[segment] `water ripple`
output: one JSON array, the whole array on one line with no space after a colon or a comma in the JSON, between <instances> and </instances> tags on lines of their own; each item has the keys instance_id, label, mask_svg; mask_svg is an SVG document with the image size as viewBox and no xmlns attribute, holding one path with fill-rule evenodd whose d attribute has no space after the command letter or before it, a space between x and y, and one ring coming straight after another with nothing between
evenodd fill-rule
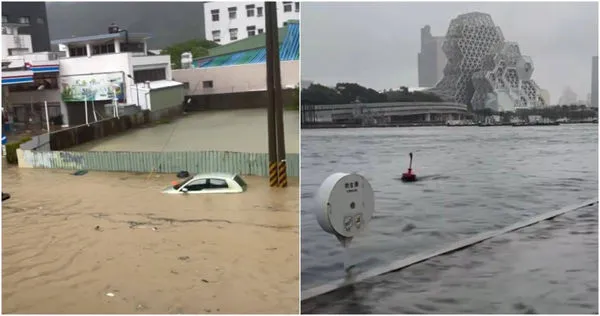
<instances>
[{"instance_id":1,"label":"water ripple","mask_svg":"<svg viewBox=\"0 0 600 316\"><path fill-rule=\"evenodd\" d=\"M598 190L597 125L561 126L552 129L478 128L429 128L310 130L302 131L302 288L307 289L326 282L344 277L343 265L353 264L364 270L424 251L435 249L475 234L509 225L528 217L596 197ZM597 286L584 285L588 280L597 285L598 219L597 210L573 213L531 228L532 232L489 241L472 250L466 250L423 263L401 273L383 276L356 286L352 292L327 298L328 303L320 307L318 302L303 303L303 312L341 313L371 312L376 313L482 313L523 313L536 312L593 313L598 311ZM376 191L376 213L367 232L355 240L345 256L335 238L321 231L311 210L316 206L312 194L332 169L338 172L359 172L367 177ZM408 166L408 154L411 150L415 155L413 169L425 181L409 184L397 180ZM348 148L363 152L360 165L346 165ZM578 296L582 303L557 304ZM334 165L324 163L329 157L340 161ZM322 158L312 158L316 152L323 154ZM579 274L576 279L561 276ZM570 262L577 261L577 267L570 267ZM566 263L562 258L576 258Z\"/></svg>"}]
</instances>

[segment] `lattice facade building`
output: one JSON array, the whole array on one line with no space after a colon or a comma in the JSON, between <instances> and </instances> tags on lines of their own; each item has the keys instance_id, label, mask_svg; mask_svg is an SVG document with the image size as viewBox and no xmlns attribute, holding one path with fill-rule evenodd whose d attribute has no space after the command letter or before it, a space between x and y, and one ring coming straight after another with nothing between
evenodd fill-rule
<instances>
[{"instance_id":1,"label":"lattice facade building","mask_svg":"<svg viewBox=\"0 0 600 316\"><path fill-rule=\"evenodd\" d=\"M497 111L512 111L518 108L527 108L547 105L541 94L541 90L531 78L534 69L531 58L521 55L518 44L513 42L506 42L500 28L495 26L490 15L484 13L474 12L461 15L451 21L444 44L442 48L448 59L442 80L433 88L428 91L433 93L450 102L456 102L470 105L473 110L488 108Z\"/></svg>"}]
</instances>

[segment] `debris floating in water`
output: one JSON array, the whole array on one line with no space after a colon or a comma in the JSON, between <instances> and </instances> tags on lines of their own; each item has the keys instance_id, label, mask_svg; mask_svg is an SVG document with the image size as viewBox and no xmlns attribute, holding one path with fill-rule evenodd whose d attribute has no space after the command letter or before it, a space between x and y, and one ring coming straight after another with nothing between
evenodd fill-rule
<instances>
[{"instance_id":1,"label":"debris floating in water","mask_svg":"<svg viewBox=\"0 0 600 316\"><path fill-rule=\"evenodd\" d=\"M86 170L77 170L77 171L72 174L72 175L79 176L87 174L89 172Z\"/></svg>"}]
</instances>

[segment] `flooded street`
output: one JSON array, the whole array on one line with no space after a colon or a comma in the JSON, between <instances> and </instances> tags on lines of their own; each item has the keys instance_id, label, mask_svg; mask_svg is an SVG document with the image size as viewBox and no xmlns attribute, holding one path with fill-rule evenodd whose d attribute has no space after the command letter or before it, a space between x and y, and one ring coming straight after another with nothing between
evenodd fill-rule
<instances>
[{"instance_id":1,"label":"flooded street","mask_svg":"<svg viewBox=\"0 0 600 316\"><path fill-rule=\"evenodd\" d=\"M2 166L2 190L13 196L2 204L3 232L3 313L298 313L298 232L298 181L292 182L287 189L270 189L265 178L245 177L249 187L248 192L236 194L183 196L165 195L159 192L175 179L175 175L160 175L90 172L82 176L74 176L65 170L26 170Z\"/></svg>"}]
</instances>

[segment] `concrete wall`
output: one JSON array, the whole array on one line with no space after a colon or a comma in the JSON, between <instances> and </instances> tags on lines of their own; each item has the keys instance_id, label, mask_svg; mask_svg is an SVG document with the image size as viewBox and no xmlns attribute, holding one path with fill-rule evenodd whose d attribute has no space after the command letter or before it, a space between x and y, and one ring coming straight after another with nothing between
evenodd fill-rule
<instances>
[{"instance_id":1,"label":"concrete wall","mask_svg":"<svg viewBox=\"0 0 600 316\"><path fill-rule=\"evenodd\" d=\"M174 107L181 106L184 100L184 90L182 85L178 86L153 90L152 89L149 96L150 98L150 107L151 111L159 111Z\"/></svg>"},{"instance_id":2,"label":"concrete wall","mask_svg":"<svg viewBox=\"0 0 600 316\"><path fill-rule=\"evenodd\" d=\"M195 95L218 94L254 91L266 91L266 63L261 64L250 64L231 66L216 67L195 69L182 69L173 71L173 80L180 82L189 84L189 88L186 91L186 95ZM300 74L299 61L286 61L280 63L281 67L281 76L282 88L292 88L300 85ZM203 81L213 81L213 88L203 88Z\"/></svg>"},{"instance_id":3,"label":"concrete wall","mask_svg":"<svg viewBox=\"0 0 600 316\"><path fill-rule=\"evenodd\" d=\"M220 30L220 39L219 43L223 45L231 42L229 29L238 28L237 37L237 41L248 37L247 26L255 26L257 33L259 28L265 31L265 15L264 2L250 1L252 2L206 2L204 6L205 36L206 40L213 40L213 30ZM292 12L284 12L283 3L277 1L277 15L278 27L282 27L284 22L288 20L300 20L299 13L296 9L296 4L292 3ZM228 7L237 7L237 15L235 19L229 19ZM255 5L254 17L247 17L246 5L251 5ZM215 9L219 9L219 21L213 21L211 11ZM256 8L262 8L262 16L258 16Z\"/></svg>"},{"instance_id":4,"label":"concrete wall","mask_svg":"<svg viewBox=\"0 0 600 316\"><path fill-rule=\"evenodd\" d=\"M51 150L50 143L50 138L49 134L44 134L39 135L31 137L33 139L29 141L20 145L20 149L26 150L41 151L49 151Z\"/></svg>"},{"instance_id":5,"label":"concrete wall","mask_svg":"<svg viewBox=\"0 0 600 316\"><path fill-rule=\"evenodd\" d=\"M53 150L61 150L82 144L91 141L113 135L119 134L125 131L141 126L150 122L149 111L143 111L135 114L118 118L112 118L103 120L96 123L91 123L89 126L83 125L57 131L50 134L50 148Z\"/></svg>"},{"instance_id":6,"label":"concrete wall","mask_svg":"<svg viewBox=\"0 0 600 316\"><path fill-rule=\"evenodd\" d=\"M214 110L246 109L257 108L266 108L268 104L267 95L266 91L254 91L252 92L231 93L219 94L214 94L190 96L192 100L190 104L186 104L186 110L191 111ZM294 103L293 99L297 97L293 89L282 90L282 97L284 106Z\"/></svg>"}]
</instances>

